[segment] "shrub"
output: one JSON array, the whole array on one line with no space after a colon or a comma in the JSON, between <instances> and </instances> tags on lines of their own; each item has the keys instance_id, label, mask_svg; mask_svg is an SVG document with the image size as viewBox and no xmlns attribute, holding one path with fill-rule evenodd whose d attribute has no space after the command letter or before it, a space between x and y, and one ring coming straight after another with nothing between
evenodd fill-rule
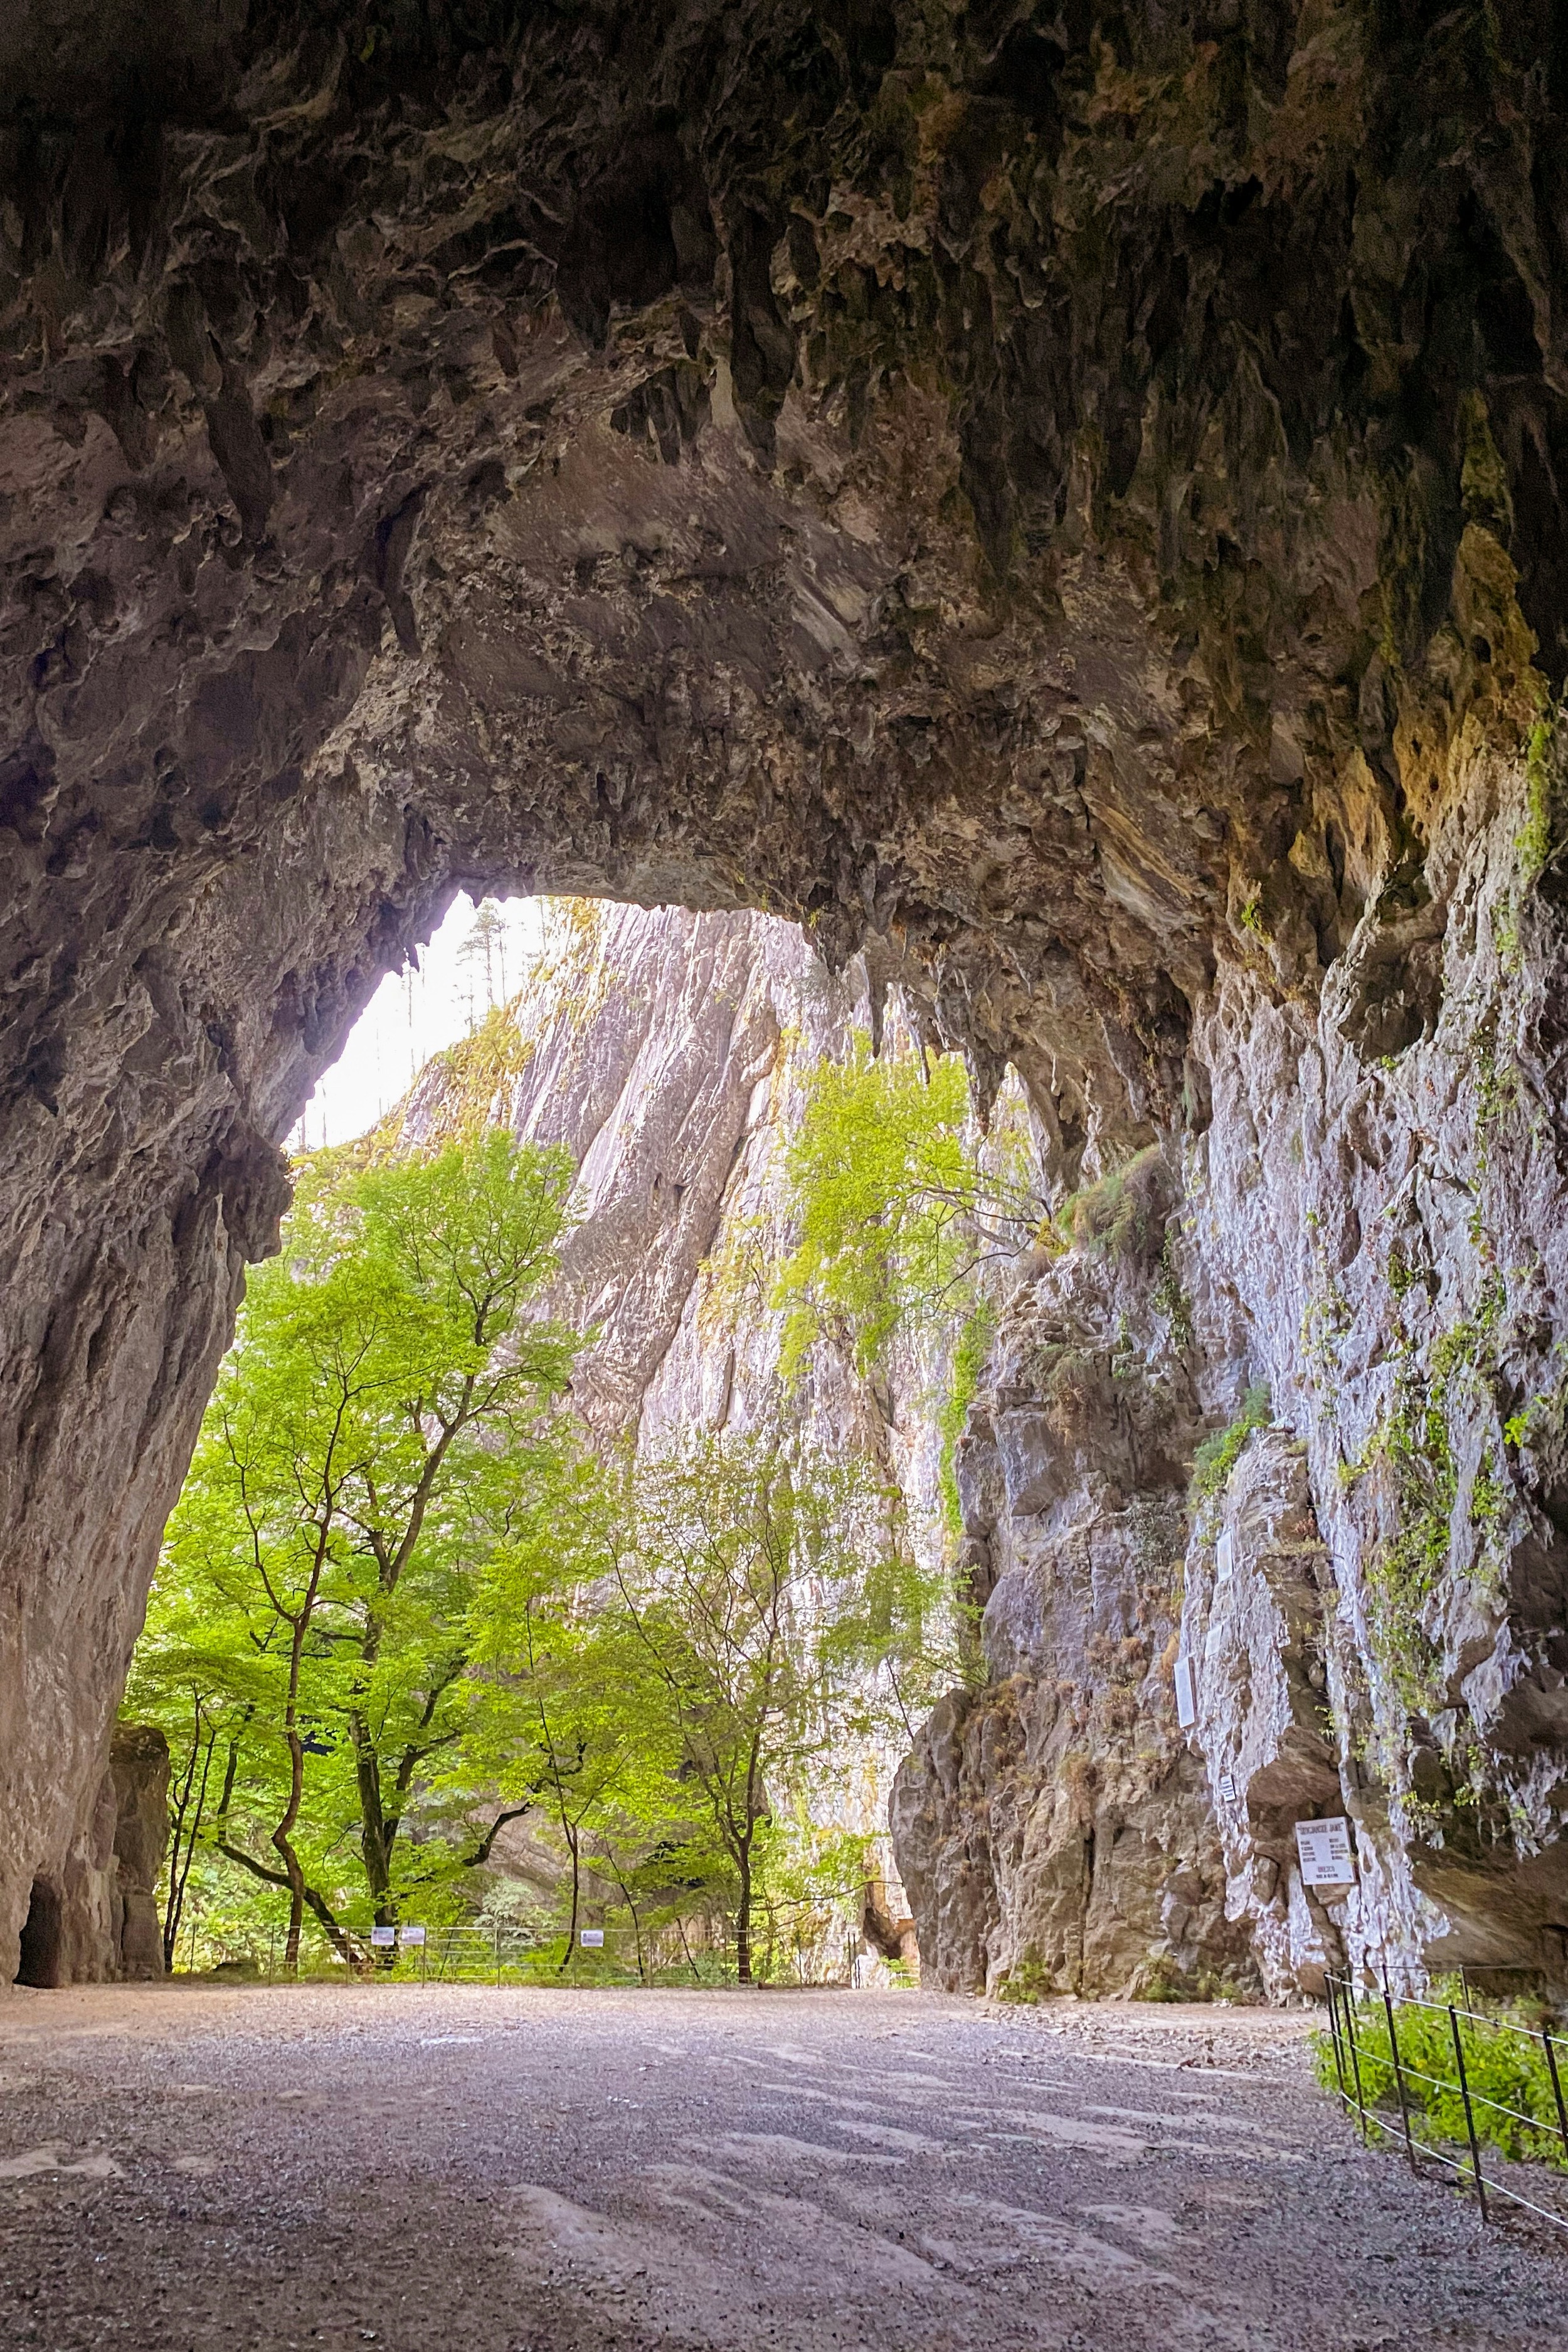
<instances>
[{"instance_id":1,"label":"shrub","mask_svg":"<svg viewBox=\"0 0 1568 2352\"><path fill-rule=\"evenodd\" d=\"M1250 1433L1269 1425L1272 1415L1270 1394L1267 1384L1259 1383L1247 1388L1239 1415L1225 1429L1204 1440L1194 1453L1189 1497L1194 1505L1222 1491Z\"/></svg>"},{"instance_id":2,"label":"shrub","mask_svg":"<svg viewBox=\"0 0 1568 2352\"><path fill-rule=\"evenodd\" d=\"M1513 2159L1543 2162L1568 2171L1550 2072L1538 2032L1532 2037L1518 2017L1501 2013L1494 2021L1460 2014L1459 2032L1477 2136ZM1467 2122L1458 2084L1451 2027L1446 2009L1395 2002L1395 2023L1413 2130L1419 2138L1468 2144ZM1359 2010L1354 2024L1363 2104L1392 2113L1391 2130L1399 2131L1398 2092L1388 2026L1381 2008ZM1325 2032L1314 2036L1314 2062L1319 2084L1336 2092L1339 2087L1332 2035ZM1568 2052L1558 2054L1560 2074L1568 2070ZM1459 1988L1437 1986L1439 1999Z\"/></svg>"},{"instance_id":3,"label":"shrub","mask_svg":"<svg viewBox=\"0 0 1568 2352\"><path fill-rule=\"evenodd\" d=\"M1033 2005L1054 1993L1057 1989L1054 1978L1033 1944L1026 1947L998 1986L997 1997L1000 2000L1021 2005Z\"/></svg>"}]
</instances>

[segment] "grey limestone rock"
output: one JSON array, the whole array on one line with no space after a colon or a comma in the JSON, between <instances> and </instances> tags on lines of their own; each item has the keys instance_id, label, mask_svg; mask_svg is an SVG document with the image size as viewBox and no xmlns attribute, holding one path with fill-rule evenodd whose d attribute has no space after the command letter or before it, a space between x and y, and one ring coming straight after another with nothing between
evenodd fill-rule
<instances>
[{"instance_id":1,"label":"grey limestone rock","mask_svg":"<svg viewBox=\"0 0 1568 2352\"><path fill-rule=\"evenodd\" d=\"M1065 1191L1156 1144L1180 1186L1196 1404L1128 1402L1113 1332L1041 1276L1068 1361L1005 1370L986 1443L1028 1509L984 1528L998 1642L1035 1663L1016 1791L1049 1873L1118 1882L1149 1912L1152 1852L1185 1873L1173 1969L1215 1949L1215 1832L1201 1843L1147 1664L1103 1682L1148 1695L1145 1759L1048 1806L1028 1776L1079 1751L1089 1641L1149 1643L1170 1616L1177 1451L1262 1378L1306 1458L1336 1589L1329 1684L1341 1768L1404 1951L1486 1949L1534 1967L1564 1934L1563 1087L1562 795L1552 713L1567 662L1568 293L1560 46L1543 0L1432 31L1421 11L1086 7L1062 12L700 0L560 12L268 0L213 9L13 0L0 28L0 1977L38 1880L91 1842L103 1751L156 1550L248 1263L272 1246L287 1189L277 1146L376 982L468 882L803 919L835 967L860 947L992 1090L1014 1065ZM652 1295L626 1360L605 1366L607 1412L668 1312Z\"/></svg>"}]
</instances>

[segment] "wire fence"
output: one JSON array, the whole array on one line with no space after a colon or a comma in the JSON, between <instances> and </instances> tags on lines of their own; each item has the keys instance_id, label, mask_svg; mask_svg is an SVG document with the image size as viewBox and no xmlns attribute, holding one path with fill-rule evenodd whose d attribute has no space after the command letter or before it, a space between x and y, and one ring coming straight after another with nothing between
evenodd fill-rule
<instances>
[{"instance_id":1,"label":"wire fence","mask_svg":"<svg viewBox=\"0 0 1568 2352\"><path fill-rule=\"evenodd\" d=\"M599 1942L563 1948L563 1937L544 1941L527 1928L500 1922L350 1929L351 1958L312 1923L302 1933L297 1969L287 1969L286 1937L277 1928L268 1933L264 1973L270 1983L286 1976L362 1976L431 1984L526 1982L585 1968L596 1974L625 1972L617 1955Z\"/></svg>"},{"instance_id":2,"label":"wire fence","mask_svg":"<svg viewBox=\"0 0 1568 2352\"><path fill-rule=\"evenodd\" d=\"M1327 1979L1331 2040L1338 2093L1347 2111L1357 2118L1363 2140L1401 2137L1412 2173L1419 2177L1424 2164L1435 2163L1474 2189L1484 2222L1493 2199L1524 2209L1568 2237L1568 2210L1552 2210L1481 2167L1483 2139L1508 2155L1568 2166L1568 2036L1483 2014L1467 2006L1392 1994L1385 1978L1381 1994L1365 1999L1344 1975ZM1468 2160L1438 2144L1441 2139L1468 2149Z\"/></svg>"}]
</instances>

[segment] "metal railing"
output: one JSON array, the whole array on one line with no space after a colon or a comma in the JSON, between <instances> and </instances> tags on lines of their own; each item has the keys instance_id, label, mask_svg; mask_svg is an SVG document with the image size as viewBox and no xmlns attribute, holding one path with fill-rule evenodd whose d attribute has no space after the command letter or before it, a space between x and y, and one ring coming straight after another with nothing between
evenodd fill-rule
<instances>
[{"instance_id":1,"label":"metal railing","mask_svg":"<svg viewBox=\"0 0 1568 2352\"><path fill-rule=\"evenodd\" d=\"M1385 1977L1381 1992L1363 2001L1347 1976L1328 1978L1330 2026L1339 2095L1347 2110L1356 2116L1363 2140L1393 2137L1396 2128L1393 2108L1379 2103L1391 2090L1397 2106L1397 2126L1413 2175L1429 2159L1474 2188L1483 2221L1489 2221L1489 2199L1500 2199L1531 2212L1568 2235L1568 2210L1551 2210L1481 2168L1481 2139L1498 2135L1478 2125L1478 2110L1506 2118L1515 2138L1520 2129L1543 2144L1560 2138L1564 2163L1568 2163L1568 2112L1563 2085L1568 2070L1568 2036L1492 2017L1460 2005L1391 1994ZM1556 2116L1530 2114L1481 2088L1467 2061L1463 2025L1513 2041L1542 2054ZM1413 2063L1413 2044L1426 2056L1426 2038L1406 2031L1405 2050L1400 2045L1399 2014L1412 2011L1446 2021L1455 2065L1452 2077ZM1469 2161L1435 2144L1437 2117L1428 2110L1456 2102L1462 2118ZM1387 2054L1376 2043L1386 2033Z\"/></svg>"},{"instance_id":2,"label":"metal railing","mask_svg":"<svg viewBox=\"0 0 1568 2352\"><path fill-rule=\"evenodd\" d=\"M395 1930L394 1941L380 1944L366 1928L350 1928L355 1957L352 1968L313 1921L308 1925L301 1940L301 1975L353 1976L437 1983L519 1981L537 1974L545 1963L545 1952L535 1938L518 1927L467 1924ZM284 1974L284 1937L277 1929L269 1933L266 1970L267 1981L275 1982Z\"/></svg>"}]
</instances>

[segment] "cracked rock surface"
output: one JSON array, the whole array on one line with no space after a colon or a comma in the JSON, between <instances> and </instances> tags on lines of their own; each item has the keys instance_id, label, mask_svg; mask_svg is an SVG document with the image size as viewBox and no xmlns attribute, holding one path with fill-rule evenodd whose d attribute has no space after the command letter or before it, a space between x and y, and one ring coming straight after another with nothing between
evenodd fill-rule
<instances>
[{"instance_id":1,"label":"cracked rock surface","mask_svg":"<svg viewBox=\"0 0 1568 2352\"><path fill-rule=\"evenodd\" d=\"M1561 765L1551 715L1565 661L1568 222L1560 11L1387 11L1349 0L1194 0L1174 8L700 1L381 10L350 0L131 7L16 0L0 32L0 1977L37 1886L56 1892L86 1830L162 1520L179 1482L247 1262L271 1245L285 1192L276 1145L375 982L465 880L800 917L835 962L862 942L990 1086L1016 1064L1065 1191L1157 1142L1180 1194L1180 1330L1204 1424L1228 1420L1250 1380L1300 1443L1334 1587L1325 1666L1342 1789L1408 1963L1492 1920L1495 1955L1563 1973L1564 1722ZM1064 1476L1046 1464L1007 1505L1035 1577ZM1001 1460L1040 1457L1020 1398L990 1423Z\"/></svg>"}]
</instances>

